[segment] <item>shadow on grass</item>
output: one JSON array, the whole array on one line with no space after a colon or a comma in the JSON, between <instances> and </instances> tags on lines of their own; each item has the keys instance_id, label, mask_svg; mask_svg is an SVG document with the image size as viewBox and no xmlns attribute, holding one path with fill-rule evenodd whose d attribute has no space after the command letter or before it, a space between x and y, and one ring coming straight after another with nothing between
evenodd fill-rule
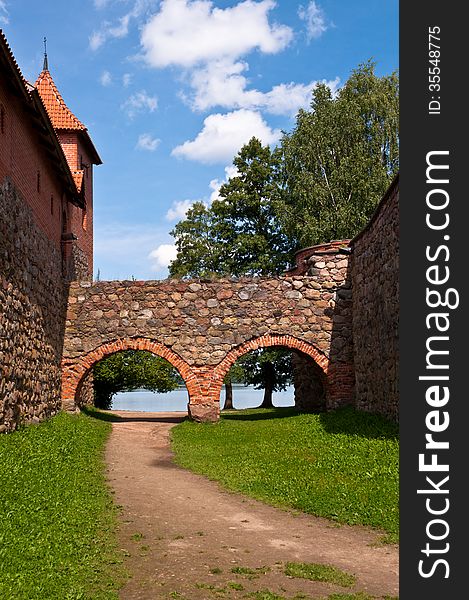
<instances>
[{"instance_id":1,"label":"shadow on grass","mask_svg":"<svg viewBox=\"0 0 469 600\"><path fill-rule=\"evenodd\" d=\"M245 409L233 411L222 411L221 415L224 420L243 421L259 421L293 417L303 414L316 414L322 426L327 433L353 435L366 438L398 439L399 431L397 424L380 415L357 410L349 406L328 412L314 413L300 413L293 407L266 409Z\"/></svg>"},{"instance_id":2,"label":"shadow on grass","mask_svg":"<svg viewBox=\"0 0 469 600\"><path fill-rule=\"evenodd\" d=\"M277 408L267 409L261 409L257 408L249 409L240 409L233 411L222 411L221 415L224 420L253 421L266 420L291 417L299 414L294 408L288 407L283 408L278 406Z\"/></svg>"},{"instance_id":3,"label":"shadow on grass","mask_svg":"<svg viewBox=\"0 0 469 600\"><path fill-rule=\"evenodd\" d=\"M325 431L329 433L338 434L354 435L365 438L398 439L399 435L399 429L397 424L387 419L381 415L356 410L355 408L348 406L329 412L321 413L319 417L321 423Z\"/></svg>"},{"instance_id":4,"label":"shadow on grass","mask_svg":"<svg viewBox=\"0 0 469 600\"><path fill-rule=\"evenodd\" d=\"M180 423L188 418L186 414L177 415L175 414L170 415L166 414L162 414L161 416L146 416L144 412L137 414L133 413L128 415L119 415L109 411L99 410L93 407L82 407L81 412L93 418L108 422L143 422Z\"/></svg>"}]
</instances>

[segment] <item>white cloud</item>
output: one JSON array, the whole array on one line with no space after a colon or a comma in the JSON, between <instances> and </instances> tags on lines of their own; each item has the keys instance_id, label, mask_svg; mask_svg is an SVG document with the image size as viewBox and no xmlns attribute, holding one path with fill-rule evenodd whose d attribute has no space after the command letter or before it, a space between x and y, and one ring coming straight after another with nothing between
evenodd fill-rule
<instances>
[{"instance_id":1,"label":"white cloud","mask_svg":"<svg viewBox=\"0 0 469 600\"><path fill-rule=\"evenodd\" d=\"M106 87L112 84L112 77L110 72L106 70L104 71L103 71L100 77L100 82L102 86Z\"/></svg>"},{"instance_id":2,"label":"white cloud","mask_svg":"<svg viewBox=\"0 0 469 600\"><path fill-rule=\"evenodd\" d=\"M309 2L309 3L306 7L300 6L298 13L299 17L305 22L306 26L308 41L319 38L329 27L327 23L323 9L313 0Z\"/></svg>"},{"instance_id":3,"label":"white cloud","mask_svg":"<svg viewBox=\"0 0 469 600\"><path fill-rule=\"evenodd\" d=\"M230 178L238 175L237 168L233 165L225 167L225 179L219 179L217 178L210 181L209 186L211 192L209 198L193 200L186 199L186 200L174 202L172 206L167 212L166 217L169 221L181 220L185 218L189 209L193 206L195 202L201 202L208 207L216 200L219 199L219 192L222 185L227 182Z\"/></svg>"},{"instance_id":4,"label":"white cloud","mask_svg":"<svg viewBox=\"0 0 469 600\"><path fill-rule=\"evenodd\" d=\"M134 224L110 223L106 220L95 219L95 271L99 268L101 280L114 279L129 279L133 276L139 279L155 278L155 269L150 268L149 254L155 248L163 244L171 243L172 239L167 231L167 226L162 223L144 223ZM167 277L167 271L161 269L157 276L161 278Z\"/></svg>"},{"instance_id":5,"label":"white cloud","mask_svg":"<svg viewBox=\"0 0 469 600\"><path fill-rule=\"evenodd\" d=\"M7 25L9 22L7 6L6 2L2 0L0 0L0 23Z\"/></svg>"},{"instance_id":6,"label":"white cloud","mask_svg":"<svg viewBox=\"0 0 469 600\"><path fill-rule=\"evenodd\" d=\"M212 191L210 198L210 203L220 198L219 193L220 189L223 184L227 183L229 179L238 176L239 173L237 169L233 164L229 166L225 167L225 178L222 180L218 179L214 179L210 181L209 186Z\"/></svg>"},{"instance_id":7,"label":"white cloud","mask_svg":"<svg viewBox=\"0 0 469 600\"><path fill-rule=\"evenodd\" d=\"M170 209L166 212L166 219L170 221L180 220L185 218L187 211L191 208L195 201L196 200L184 200L180 201L175 201Z\"/></svg>"},{"instance_id":8,"label":"white cloud","mask_svg":"<svg viewBox=\"0 0 469 600\"><path fill-rule=\"evenodd\" d=\"M108 40L114 38L122 38L127 36L129 29L130 14L127 14L119 19L116 25L114 25L106 21L103 24L100 30L93 32L89 39L89 45L92 51L96 51Z\"/></svg>"},{"instance_id":9,"label":"white cloud","mask_svg":"<svg viewBox=\"0 0 469 600\"><path fill-rule=\"evenodd\" d=\"M150 133L144 133L139 136L137 143L136 148L143 150L150 151L152 152L156 150L161 140L157 138L154 138Z\"/></svg>"},{"instance_id":10,"label":"white cloud","mask_svg":"<svg viewBox=\"0 0 469 600\"><path fill-rule=\"evenodd\" d=\"M132 19L136 19L142 16L149 7L153 4L152 0L135 0L132 10L121 17L114 23L105 20L101 25L100 29L92 33L89 39L89 45L92 51L96 51L110 39L117 38L123 38L127 36L129 32L130 24ZM100 9L105 8L110 0L94 0L95 8Z\"/></svg>"},{"instance_id":11,"label":"white cloud","mask_svg":"<svg viewBox=\"0 0 469 600\"><path fill-rule=\"evenodd\" d=\"M245 62L216 61L203 68L194 70L191 76L190 82L195 94L190 104L194 110L203 111L214 107L235 108L244 108L254 110L263 110L272 114L294 116L300 108L305 108L309 106L313 89L318 82L313 80L307 84L285 83L274 86L269 92L262 92L255 89L247 90L248 80L242 73L249 67ZM337 88L339 81L337 77L334 81L322 81L330 86L333 91Z\"/></svg>"},{"instance_id":12,"label":"white cloud","mask_svg":"<svg viewBox=\"0 0 469 600\"><path fill-rule=\"evenodd\" d=\"M225 114L212 114L205 119L203 128L194 140L185 142L173 149L172 155L207 164L224 163L230 162L244 144L248 142L250 138L254 136L261 140L263 144L271 144L276 142L280 139L281 131L271 129L258 112L242 109Z\"/></svg>"},{"instance_id":13,"label":"white cloud","mask_svg":"<svg viewBox=\"0 0 469 600\"><path fill-rule=\"evenodd\" d=\"M152 16L143 28L141 38L145 60L152 66L161 68L173 65L187 67L221 58L229 58L233 60L255 49L259 49L262 53L275 53L285 48L294 36L291 28L283 25L269 23L268 14L275 6L274 0L263 0L259 1L247 0L240 2L234 6L223 9L216 8L210 0L162 0L159 12Z\"/></svg>"},{"instance_id":14,"label":"white cloud","mask_svg":"<svg viewBox=\"0 0 469 600\"><path fill-rule=\"evenodd\" d=\"M131 96L122 104L121 108L125 110L130 118L134 118L138 113L146 111L150 112L154 112L158 105L158 101L156 96L149 96L145 90L140 90L142 91L137 92Z\"/></svg>"},{"instance_id":15,"label":"white cloud","mask_svg":"<svg viewBox=\"0 0 469 600\"><path fill-rule=\"evenodd\" d=\"M167 268L172 261L177 258L177 250L175 244L162 244L148 254L148 258L152 261L152 270L157 271Z\"/></svg>"},{"instance_id":16,"label":"white cloud","mask_svg":"<svg viewBox=\"0 0 469 600\"><path fill-rule=\"evenodd\" d=\"M122 83L124 87L128 87L130 85L132 76L128 73L124 73L122 77Z\"/></svg>"}]
</instances>

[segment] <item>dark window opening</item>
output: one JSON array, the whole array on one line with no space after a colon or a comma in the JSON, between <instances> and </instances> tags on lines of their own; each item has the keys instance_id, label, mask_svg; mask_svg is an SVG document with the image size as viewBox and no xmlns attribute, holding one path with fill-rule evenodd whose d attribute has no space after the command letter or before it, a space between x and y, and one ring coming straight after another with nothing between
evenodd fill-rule
<instances>
[{"instance_id":1,"label":"dark window opening","mask_svg":"<svg viewBox=\"0 0 469 600\"><path fill-rule=\"evenodd\" d=\"M40 193L41 189L41 176L40 171L37 171L37 177L36 182L37 192Z\"/></svg>"},{"instance_id":2,"label":"dark window opening","mask_svg":"<svg viewBox=\"0 0 469 600\"><path fill-rule=\"evenodd\" d=\"M1 134L4 134L5 132L5 127L6 113L5 109L3 105L1 105L0 108L0 130Z\"/></svg>"},{"instance_id":3,"label":"dark window opening","mask_svg":"<svg viewBox=\"0 0 469 600\"><path fill-rule=\"evenodd\" d=\"M50 200L50 210L52 216L54 213L54 200L53 195L51 195Z\"/></svg>"}]
</instances>

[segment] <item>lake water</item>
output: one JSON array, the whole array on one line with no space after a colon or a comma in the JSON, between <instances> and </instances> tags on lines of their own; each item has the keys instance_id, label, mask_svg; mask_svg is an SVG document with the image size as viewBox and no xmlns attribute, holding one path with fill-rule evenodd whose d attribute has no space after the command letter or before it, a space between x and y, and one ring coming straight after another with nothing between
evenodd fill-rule
<instances>
[{"instance_id":1,"label":"lake water","mask_svg":"<svg viewBox=\"0 0 469 600\"><path fill-rule=\"evenodd\" d=\"M129 410L134 411L157 412L180 411L187 412L188 393L185 387L181 387L171 392L165 393L155 393L145 390L136 390L132 392L124 392L116 394L113 399L112 405L112 409L117 410ZM251 386L237 385L233 385L233 406L237 409L258 407L262 403L264 391L255 389ZM289 386L285 391L273 392L273 402L274 406L283 407L294 406L294 390L293 386ZM221 407L223 407L225 392L223 388L221 395Z\"/></svg>"}]
</instances>

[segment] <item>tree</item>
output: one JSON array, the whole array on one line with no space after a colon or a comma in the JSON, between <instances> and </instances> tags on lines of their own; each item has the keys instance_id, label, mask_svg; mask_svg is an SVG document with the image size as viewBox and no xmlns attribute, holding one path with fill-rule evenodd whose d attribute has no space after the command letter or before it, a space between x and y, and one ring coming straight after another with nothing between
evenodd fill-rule
<instances>
[{"instance_id":1,"label":"tree","mask_svg":"<svg viewBox=\"0 0 469 600\"><path fill-rule=\"evenodd\" d=\"M164 393L175 389L181 381L178 373L170 363L165 360L146 351L126 350L111 355L97 363L93 369L95 404L98 408L109 409L114 395L119 392L130 391L140 388L144 388L154 392Z\"/></svg>"},{"instance_id":2,"label":"tree","mask_svg":"<svg viewBox=\"0 0 469 600\"><path fill-rule=\"evenodd\" d=\"M263 147L260 141L253 137L240 151L233 161L238 173L221 186L218 197L209 208L201 202L195 203L184 219L175 226L171 234L175 240L178 255L169 267L171 277L201 277L215 275L271 275L281 273L287 267L289 244L274 210L273 196L276 192L276 183L279 166L278 155L267 146Z\"/></svg>"},{"instance_id":3,"label":"tree","mask_svg":"<svg viewBox=\"0 0 469 600\"><path fill-rule=\"evenodd\" d=\"M262 403L259 408L269 408L273 407L272 396L273 392L283 390L292 382L291 352L283 348L275 347L252 351L239 359L240 366L243 372L244 381L246 385L254 385L256 389L264 389L264 395Z\"/></svg>"},{"instance_id":4,"label":"tree","mask_svg":"<svg viewBox=\"0 0 469 600\"><path fill-rule=\"evenodd\" d=\"M327 85L319 84L315 87L310 111L300 110L292 133L284 135L281 142L282 174L278 179L281 192L276 198L276 209L291 243L296 249L332 240L354 237L364 226L399 168L399 87L397 73L382 77L375 76L373 62L369 61L353 71L351 77L335 96Z\"/></svg>"},{"instance_id":5,"label":"tree","mask_svg":"<svg viewBox=\"0 0 469 600\"><path fill-rule=\"evenodd\" d=\"M170 263L169 272L171 277L208 277L225 272L225 257L226 251L221 243L214 237L213 212L202 202L196 202L188 211L185 218L177 223L171 234L175 239L177 251L177 258Z\"/></svg>"},{"instance_id":6,"label":"tree","mask_svg":"<svg viewBox=\"0 0 469 600\"><path fill-rule=\"evenodd\" d=\"M288 265L290 245L274 209L274 197L278 192L279 154L253 137L239 152L232 162L238 172L219 189L219 198L209 207L197 202L188 212L185 219L179 222L170 234L176 239L177 256L170 266L170 276L201 277L215 275L255 275L264 276L281 274ZM232 369L225 378L225 408L232 407ZM277 370L276 361L269 367L266 358L262 363L266 378L265 385L270 389L272 377L271 370ZM277 355L271 353L266 355L276 360ZM260 359L264 351L260 351L256 356Z\"/></svg>"},{"instance_id":7,"label":"tree","mask_svg":"<svg viewBox=\"0 0 469 600\"><path fill-rule=\"evenodd\" d=\"M244 383L245 379L244 376L244 372L242 366L238 360L232 366L226 375L224 379L225 391L225 397L224 401L223 410L229 410L234 408L233 403L233 383Z\"/></svg>"}]
</instances>

